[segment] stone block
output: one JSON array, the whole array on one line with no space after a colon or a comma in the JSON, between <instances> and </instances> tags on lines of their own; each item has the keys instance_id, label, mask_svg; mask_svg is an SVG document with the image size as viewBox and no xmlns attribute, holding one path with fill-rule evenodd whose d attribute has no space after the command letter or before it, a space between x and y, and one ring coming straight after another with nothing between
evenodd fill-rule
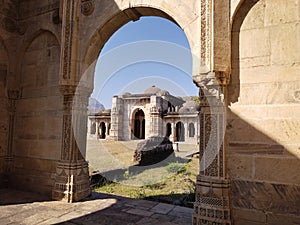
<instances>
[{"instance_id":1,"label":"stone block","mask_svg":"<svg viewBox=\"0 0 300 225\"><path fill-rule=\"evenodd\" d=\"M291 66L295 64L300 64L300 41L299 43L300 36L300 24L292 23L284 24L279 26L271 27L270 29L271 61L271 65L287 65Z\"/></svg>"},{"instance_id":2,"label":"stone block","mask_svg":"<svg viewBox=\"0 0 300 225\"><path fill-rule=\"evenodd\" d=\"M265 26L275 26L279 24L281 24L299 21L299 17L300 5L299 1L280 1L266 0L265 3L266 7L265 14Z\"/></svg>"},{"instance_id":3,"label":"stone block","mask_svg":"<svg viewBox=\"0 0 300 225\"><path fill-rule=\"evenodd\" d=\"M240 56L239 54L240 59L257 57L268 56L270 55L270 43L269 41L270 37L269 30L267 29L253 29L251 30L245 30L241 32L240 33Z\"/></svg>"},{"instance_id":4,"label":"stone block","mask_svg":"<svg viewBox=\"0 0 300 225\"><path fill-rule=\"evenodd\" d=\"M255 170L255 177L254 179L258 180L274 182L283 183L297 184L300 185L300 175L299 170L300 166L300 162L298 158L293 158L269 156L270 157L256 157L255 156L253 169Z\"/></svg>"},{"instance_id":5,"label":"stone block","mask_svg":"<svg viewBox=\"0 0 300 225\"><path fill-rule=\"evenodd\" d=\"M55 161L48 159L43 159L24 157L16 157L15 156L14 161L15 168L21 171L25 174L28 172L29 173L33 173L36 175L38 175L40 171L41 172L48 173L55 172L56 166ZM35 173L33 172L36 171Z\"/></svg>"},{"instance_id":6,"label":"stone block","mask_svg":"<svg viewBox=\"0 0 300 225\"><path fill-rule=\"evenodd\" d=\"M266 5L266 1L264 0L260 0L252 7L248 13L248 15L244 20L242 25L241 30L249 30L259 28L263 28L265 24L265 19Z\"/></svg>"},{"instance_id":7,"label":"stone block","mask_svg":"<svg viewBox=\"0 0 300 225\"><path fill-rule=\"evenodd\" d=\"M228 174L233 178L249 179L253 178L253 173L254 161L253 156L249 155L243 156L244 155L240 155L230 154L228 164ZM251 150L248 151L251 152Z\"/></svg>"},{"instance_id":8,"label":"stone block","mask_svg":"<svg viewBox=\"0 0 300 225\"><path fill-rule=\"evenodd\" d=\"M21 99L17 101L17 105L16 106L18 114L33 113L31 112L42 111L45 109L45 104L46 102L44 98L32 98L28 99Z\"/></svg>"},{"instance_id":9,"label":"stone block","mask_svg":"<svg viewBox=\"0 0 300 225\"><path fill-rule=\"evenodd\" d=\"M300 197L300 185L288 185L263 181L239 180L233 179L231 183L231 194L232 204L234 208L239 208L247 210L255 210L257 211L283 214L290 214L299 215L300 207L299 201Z\"/></svg>"},{"instance_id":10,"label":"stone block","mask_svg":"<svg viewBox=\"0 0 300 225\"><path fill-rule=\"evenodd\" d=\"M267 216L267 224L277 225L288 224L300 224L300 215L296 216L297 215L288 215L278 214L268 213Z\"/></svg>"},{"instance_id":11,"label":"stone block","mask_svg":"<svg viewBox=\"0 0 300 225\"><path fill-rule=\"evenodd\" d=\"M166 214L170 212L175 206L173 205L162 203L160 203L158 204L152 208L151 209L150 211L161 214Z\"/></svg>"},{"instance_id":12,"label":"stone block","mask_svg":"<svg viewBox=\"0 0 300 225\"><path fill-rule=\"evenodd\" d=\"M149 217L155 213L150 211L139 209L133 209L135 208L128 210L127 213L138 215L146 217Z\"/></svg>"},{"instance_id":13,"label":"stone block","mask_svg":"<svg viewBox=\"0 0 300 225\"><path fill-rule=\"evenodd\" d=\"M266 213L265 213L261 211L251 210L247 209L233 208L232 212L234 220L238 224L242 224L237 222L241 220L249 221L248 222L248 223L252 222L254 223L258 223L265 224L267 219L266 220L267 216Z\"/></svg>"}]
</instances>

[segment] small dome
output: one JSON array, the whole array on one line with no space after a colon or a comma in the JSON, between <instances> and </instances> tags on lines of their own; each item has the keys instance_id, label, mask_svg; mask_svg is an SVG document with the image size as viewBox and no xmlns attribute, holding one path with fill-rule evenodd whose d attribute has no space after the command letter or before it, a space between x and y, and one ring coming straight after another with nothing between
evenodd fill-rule
<instances>
[{"instance_id":1,"label":"small dome","mask_svg":"<svg viewBox=\"0 0 300 225\"><path fill-rule=\"evenodd\" d=\"M169 92L165 90L162 90L158 92L157 95L160 96L166 96L171 94Z\"/></svg>"},{"instance_id":2,"label":"small dome","mask_svg":"<svg viewBox=\"0 0 300 225\"><path fill-rule=\"evenodd\" d=\"M130 92L126 92L121 95L125 96L130 96L132 94Z\"/></svg>"},{"instance_id":3,"label":"small dome","mask_svg":"<svg viewBox=\"0 0 300 225\"><path fill-rule=\"evenodd\" d=\"M154 85L148 88L144 91L144 94L150 94L154 95L160 92L161 90L162 92L162 90Z\"/></svg>"},{"instance_id":4,"label":"small dome","mask_svg":"<svg viewBox=\"0 0 300 225\"><path fill-rule=\"evenodd\" d=\"M183 105L179 110L180 114L181 113L196 112L200 110L200 108L198 104L196 102L192 101L187 101L187 102L183 104Z\"/></svg>"}]
</instances>

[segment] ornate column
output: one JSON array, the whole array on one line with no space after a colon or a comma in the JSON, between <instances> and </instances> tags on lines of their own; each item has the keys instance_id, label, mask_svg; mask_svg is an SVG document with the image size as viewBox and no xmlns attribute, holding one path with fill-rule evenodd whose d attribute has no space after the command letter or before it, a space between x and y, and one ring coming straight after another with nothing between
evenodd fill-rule
<instances>
[{"instance_id":1,"label":"ornate column","mask_svg":"<svg viewBox=\"0 0 300 225\"><path fill-rule=\"evenodd\" d=\"M184 140L187 140L189 137L189 129L188 122L187 122L185 123L184 124L184 136L185 136Z\"/></svg>"},{"instance_id":2,"label":"ornate column","mask_svg":"<svg viewBox=\"0 0 300 225\"><path fill-rule=\"evenodd\" d=\"M76 15L76 9L77 1L73 0L62 0L62 24L60 80L60 88L63 98L63 117L62 126L63 130L62 135L61 156L59 161L57 163L55 180L52 192L52 198L55 200L63 200L69 202L76 201L88 196L91 192L89 182L88 164L85 160L86 140L86 131L88 97L91 93L90 89L79 86L79 81L81 76L78 63L80 63L77 52L78 45L77 38L78 23Z\"/></svg>"},{"instance_id":3,"label":"ornate column","mask_svg":"<svg viewBox=\"0 0 300 225\"><path fill-rule=\"evenodd\" d=\"M150 136L163 136L162 126L163 127L161 116L161 109L155 106L154 106L150 108L150 117L151 123L150 132Z\"/></svg>"},{"instance_id":4,"label":"ornate column","mask_svg":"<svg viewBox=\"0 0 300 225\"><path fill-rule=\"evenodd\" d=\"M76 90L76 86L61 85L61 91L63 95L64 102L63 103L64 107L63 116L63 131L61 151L61 160L57 163L55 182L52 192L52 198L55 200L63 200L69 202L76 201L88 196L91 192L89 182L89 175L88 164L85 160L86 138L86 128L87 110L86 112L89 94L85 94L80 91Z\"/></svg>"},{"instance_id":5,"label":"ornate column","mask_svg":"<svg viewBox=\"0 0 300 225\"><path fill-rule=\"evenodd\" d=\"M8 135L7 150L5 158L4 172L5 174L5 184L9 183L9 177L13 168L13 151L12 153L13 145L13 139L15 123L16 103L17 99L21 98L20 97L20 91L18 90L9 89L7 93L8 95L8 110L9 114L8 129Z\"/></svg>"},{"instance_id":6,"label":"ornate column","mask_svg":"<svg viewBox=\"0 0 300 225\"><path fill-rule=\"evenodd\" d=\"M98 139L99 135L99 123L97 119L96 120L96 129L95 136L96 134L96 139Z\"/></svg>"},{"instance_id":7,"label":"ornate column","mask_svg":"<svg viewBox=\"0 0 300 225\"><path fill-rule=\"evenodd\" d=\"M230 0L201 0L201 51L200 60L201 66L199 74L194 75L194 81L200 89L199 92L201 109L199 114L200 130L200 171L197 177L196 192L196 201L194 205L193 225L228 225L232 224L231 218L230 201L230 181L228 177L226 166L227 156L227 144L225 135L226 127L226 110L227 104L226 100L227 96L226 89L230 76L230 30Z\"/></svg>"},{"instance_id":8,"label":"ornate column","mask_svg":"<svg viewBox=\"0 0 300 225\"><path fill-rule=\"evenodd\" d=\"M226 225L231 224L230 201L229 196L230 192L230 180L228 179L226 167L227 153L227 144L225 135L226 123L226 103L224 97L229 76L221 72L216 72L202 77L202 81L197 84L200 86L200 104L201 108L199 117L200 125L200 172L197 177L196 196L196 201L194 205L193 225L207 224Z\"/></svg>"}]
</instances>

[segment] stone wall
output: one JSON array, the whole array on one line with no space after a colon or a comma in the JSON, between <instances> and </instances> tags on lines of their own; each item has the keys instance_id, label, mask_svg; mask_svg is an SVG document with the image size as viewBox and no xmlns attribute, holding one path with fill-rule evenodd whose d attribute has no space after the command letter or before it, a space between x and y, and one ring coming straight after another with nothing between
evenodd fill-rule
<instances>
[{"instance_id":1,"label":"stone wall","mask_svg":"<svg viewBox=\"0 0 300 225\"><path fill-rule=\"evenodd\" d=\"M299 24L300 18L300 1L285 1L261 0L254 4L255 1L244 1L234 19L232 35L232 75L229 87L228 131L229 141L229 151L228 164L229 174L232 180L231 192L234 224L289 224L300 223L300 210L299 206L300 192L300 155L299 151L300 141L300 79L299 75L300 63L300 28Z\"/></svg>"},{"instance_id":2,"label":"stone wall","mask_svg":"<svg viewBox=\"0 0 300 225\"><path fill-rule=\"evenodd\" d=\"M16 118L16 127L14 135L14 167L13 176L10 181L13 186L45 193L50 194L53 184L53 176L55 172L56 161L60 159L61 140L62 134L62 98L59 87L60 46L57 39L52 33L45 31L37 35L27 47L22 60L20 85L22 90L21 98L17 101Z\"/></svg>"},{"instance_id":3,"label":"stone wall","mask_svg":"<svg viewBox=\"0 0 300 225\"><path fill-rule=\"evenodd\" d=\"M9 120L8 107L8 103L6 89L7 70L8 68L7 53L0 39L0 188L3 184L4 163L4 157L5 157L7 153L8 141Z\"/></svg>"}]
</instances>

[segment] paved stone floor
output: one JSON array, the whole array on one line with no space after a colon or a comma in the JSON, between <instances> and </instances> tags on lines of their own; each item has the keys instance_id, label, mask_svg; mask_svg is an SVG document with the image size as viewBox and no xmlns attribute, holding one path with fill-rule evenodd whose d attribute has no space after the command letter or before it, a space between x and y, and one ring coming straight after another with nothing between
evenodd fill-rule
<instances>
[{"instance_id":1,"label":"paved stone floor","mask_svg":"<svg viewBox=\"0 0 300 225\"><path fill-rule=\"evenodd\" d=\"M45 197L32 193L6 189L0 189L0 225L6 224L15 225L28 224L32 225L37 224L61 224L72 225L79 224L90 225L94 224L109 225L187 225L191 224L192 213L193 209L143 200L130 199L123 197L97 193L93 193L92 196L84 201L71 204L57 201L48 201Z\"/></svg>"}]
</instances>

